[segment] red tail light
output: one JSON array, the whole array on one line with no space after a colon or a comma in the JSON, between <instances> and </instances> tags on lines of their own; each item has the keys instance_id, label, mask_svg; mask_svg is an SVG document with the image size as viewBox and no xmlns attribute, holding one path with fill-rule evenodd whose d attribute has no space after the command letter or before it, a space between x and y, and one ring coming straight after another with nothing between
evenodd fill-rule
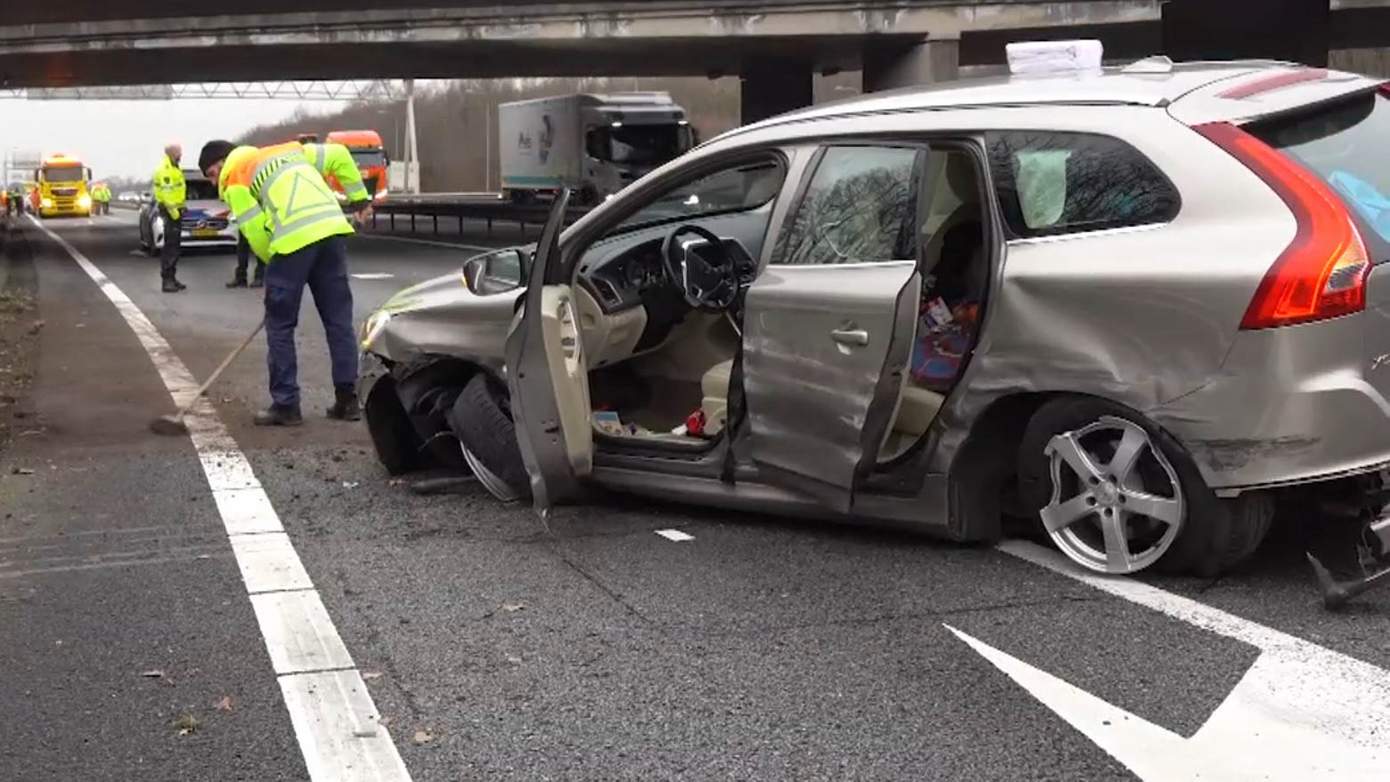
<instances>
[{"instance_id":1,"label":"red tail light","mask_svg":"<svg viewBox=\"0 0 1390 782\"><path fill-rule=\"evenodd\" d=\"M1297 221L1297 234L1263 278L1241 324L1241 329L1259 329L1318 321L1364 310L1366 278L1370 270L1369 254L1343 203L1326 183L1291 159L1229 123L1209 123L1193 129L1242 162L1270 186L1290 208Z\"/></svg>"}]
</instances>

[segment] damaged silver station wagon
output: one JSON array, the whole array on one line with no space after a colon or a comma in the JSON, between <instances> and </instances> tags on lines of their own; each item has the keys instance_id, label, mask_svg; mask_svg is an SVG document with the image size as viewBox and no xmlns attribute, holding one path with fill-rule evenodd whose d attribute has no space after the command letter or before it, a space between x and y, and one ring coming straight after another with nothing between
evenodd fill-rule
<instances>
[{"instance_id":1,"label":"damaged silver station wagon","mask_svg":"<svg viewBox=\"0 0 1390 782\"><path fill-rule=\"evenodd\" d=\"M563 194L537 246L473 257L461 271L400 292L363 325L361 391L378 456L393 474L431 463L466 465L501 500L531 496L542 510L595 486L701 505L904 525L963 542L996 540L1013 524L1039 525L1068 557L1096 572L1133 573L1162 561L1170 569L1212 574L1249 556L1265 536L1281 492L1378 513L1390 447L1390 102L1378 80L1271 62L1179 64L1155 57L1124 68L943 84L816 107L732 131L652 173L562 231Z\"/></svg>"}]
</instances>

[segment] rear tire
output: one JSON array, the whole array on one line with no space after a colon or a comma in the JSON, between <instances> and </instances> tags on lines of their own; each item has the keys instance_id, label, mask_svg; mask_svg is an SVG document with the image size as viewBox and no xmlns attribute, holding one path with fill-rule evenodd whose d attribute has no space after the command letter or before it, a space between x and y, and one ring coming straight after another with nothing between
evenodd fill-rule
<instances>
[{"instance_id":1,"label":"rear tire","mask_svg":"<svg viewBox=\"0 0 1390 782\"><path fill-rule=\"evenodd\" d=\"M1232 568L1246 560L1256 552L1270 530L1275 513L1275 505L1271 496L1263 493L1247 493L1235 498L1221 501L1224 512L1228 515L1229 531L1225 547L1221 554L1219 568L1223 571Z\"/></svg>"},{"instance_id":2,"label":"rear tire","mask_svg":"<svg viewBox=\"0 0 1390 782\"><path fill-rule=\"evenodd\" d=\"M364 405L364 412L368 429L379 460L390 475L397 476L420 469L423 465L421 450L424 444L418 436L391 383L384 379L374 386Z\"/></svg>"},{"instance_id":3,"label":"rear tire","mask_svg":"<svg viewBox=\"0 0 1390 782\"><path fill-rule=\"evenodd\" d=\"M1156 569L1212 576L1231 564L1248 545L1232 545L1230 514L1202 479L1194 462L1171 436L1139 414L1117 404L1090 397L1062 397L1046 403L1031 417L1019 448L1020 495L1038 524L1046 513L1057 519L1064 507L1063 500L1080 498L1093 491L1102 501L1072 524L1058 530L1069 535L1048 534L1068 557L1090 569L1114 573L1134 573L1154 565ZM1090 555L1081 543L1091 540L1093 550L1099 533L1088 524L1103 529L1106 507L1120 518L1125 537L1143 547L1127 569L1112 559ZM1102 475L1094 491L1082 486L1079 473L1068 473L1066 463L1057 474L1068 484L1054 494L1054 464L1048 448L1059 454L1069 437L1075 439ZM1175 535L1156 518L1134 513L1136 494L1146 494L1178 505L1166 505L1163 512L1176 518ZM1131 476L1115 476L1114 455L1127 435L1140 445ZM1120 478L1120 490L1129 499L1107 507L1115 491L1104 489L1105 477Z\"/></svg>"},{"instance_id":4,"label":"rear tire","mask_svg":"<svg viewBox=\"0 0 1390 782\"><path fill-rule=\"evenodd\" d=\"M498 499L509 503L530 495L530 481L521 454L506 392L495 379L481 372L472 377L459 395L449 415L449 422L460 443L464 457L484 487Z\"/></svg>"}]
</instances>

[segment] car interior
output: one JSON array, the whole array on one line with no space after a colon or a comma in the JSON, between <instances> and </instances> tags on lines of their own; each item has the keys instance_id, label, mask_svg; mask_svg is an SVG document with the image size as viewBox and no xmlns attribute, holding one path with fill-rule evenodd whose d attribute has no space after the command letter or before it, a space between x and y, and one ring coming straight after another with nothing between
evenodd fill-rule
<instances>
[{"instance_id":1,"label":"car interior","mask_svg":"<svg viewBox=\"0 0 1390 782\"><path fill-rule=\"evenodd\" d=\"M714 444L726 425L730 380L741 337L741 288L752 283L784 172L780 166L760 164L709 176L657 202L690 206L689 215L660 213L660 224L642 229L642 212L587 249L580 262L576 294L580 329L588 361L593 423L598 443L641 444L700 451ZM963 149L943 149L925 157L926 167L920 180L918 246L924 272L921 304L910 365L906 370L892 425L881 446L880 461L889 461L907 452L923 438L957 378L975 338L988 282L980 171L973 156ZM731 188L720 198L710 192Z\"/></svg>"}]
</instances>

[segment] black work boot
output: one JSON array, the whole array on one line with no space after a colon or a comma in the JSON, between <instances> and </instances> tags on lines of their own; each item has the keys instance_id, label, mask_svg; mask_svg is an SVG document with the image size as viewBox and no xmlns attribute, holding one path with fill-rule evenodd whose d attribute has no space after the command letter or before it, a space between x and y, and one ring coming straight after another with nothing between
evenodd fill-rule
<instances>
[{"instance_id":1,"label":"black work boot","mask_svg":"<svg viewBox=\"0 0 1390 782\"><path fill-rule=\"evenodd\" d=\"M226 287L230 289L241 288L247 288L247 281L243 278L238 278L226 283Z\"/></svg>"},{"instance_id":2,"label":"black work boot","mask_svg":"<svg viewBox=\"0 0 1390 782\"><path fill-rule=\"evenodd\" d=\"M262 288L264 287L264 283L263 279L259 278L255 278L250 282L249 287L255 289Z\"/></svg>"},{"instance_id":3,"label":"black work boot","mask_svg":"<svg viewBox=\"0 0 1390 782\"><path fill-rule=\"evenodd\" d=\"M299 426L304 422L298 405L286 406L273 404L255 415L254 422L256 426Z\"/></svg>"},{"instance_id":4,"label":"black work boot","mask_svg":"<svg viewBox=\"0 0 1390 782\"><path fill-rule=\"evenodd\" d=\"M164 279L162 283L162 292L167 293L171 293L180 292L182 289L177 282L171 279Z\"/></svg>"},{"instance_id":5,"label":"black work boot","mask_svg":"<svg viewBox=\"0 0 1390 782\"><path fill-rule=\"evenodd\" d=\"M361 417L359 404L355 391L350 389L335 389L335 404L326 410L329 418L347 421L358 421Z\"/></svg>"},{"instance_id":6,"label":"black work boot","mask_svg":"<svg viewBox=\"0 0 1390 782\"><path fill-rule=\"evenodd\" d=\"M177 288L177 290L182 291L187 289L186 285L174 278L172 281Z\"/></svg>"}]
</instances>

